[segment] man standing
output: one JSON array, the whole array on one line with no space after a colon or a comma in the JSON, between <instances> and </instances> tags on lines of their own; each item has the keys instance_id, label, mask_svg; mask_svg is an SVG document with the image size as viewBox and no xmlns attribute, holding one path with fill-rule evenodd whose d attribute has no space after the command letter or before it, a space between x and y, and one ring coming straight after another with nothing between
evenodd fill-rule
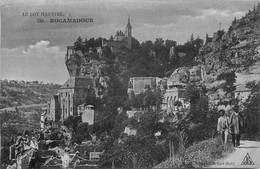
<instances>
[{"instance_id":1,"label":"man standing","mask_svg":"<svg viewBox=\"0 0 260 169\"><path fill-rule=\"evenodd\" d=\"M229 123L229 119L226 115L225 112L226 111L222 109L222 110L219 111L220 117L218 119L217 131L221 134L221 136L223 144L227 144L228 132Z\"/></svg>"},{"instance_id":2,"label":"man standing","mask_svg":"<svg viewBox=\"0 0 260 169\"><path fill-rule=\"evenodd\" d=\"M230 118L230 129L232 137L232 142L234 147L236 147L240 146L240 133L241 135L243 130L244 124L244 123L243 119L239 113L239 106L235 105L233 108L233 111Z\"/></svg>"}]
</instances>

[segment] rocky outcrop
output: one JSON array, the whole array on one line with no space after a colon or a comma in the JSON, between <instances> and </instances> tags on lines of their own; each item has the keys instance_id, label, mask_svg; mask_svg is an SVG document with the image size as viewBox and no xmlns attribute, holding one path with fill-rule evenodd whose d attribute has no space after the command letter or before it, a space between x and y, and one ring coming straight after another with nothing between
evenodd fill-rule
<instances>
[{"instance_id":1,"label":"rocky outcrop","mask_svg":"<svg viewBox=\"0 0 260 169\"><path fill-rule=\"evenodd\" d=\"M105 54L94 52L84 53L84 54L80 51L75 51L72 49L73 51L69 52L66 56L65 63L67 67L70 76L74 76L82 78L92 79L93 83L93 86L95 90L96 97L102 97L102 96L106 91L108 87L109 76L105 75L105 70L107 66L105 62L101 59L100 58Z\"/></svg>"},{"instance_id":2,"label":"rocky outcrop","mask_svg":"<svg viewBox=\"0 0 260 169\"><path fill-rule=\"evenodd\" d=\"M260 8L258 4L259 7L250 12L240 19L234 20L228 31L224 33L224 30L220 30L215 33L211 41L206 43L205 45L201 47L198 56L194 59L205 66L205 70L207 74L215 74L220 71L224 67L232 68L236 68L236 70L241 72L244 71L255 62L260 59L260 54L259 50L260 46Z\"/></svg>"},{"instance_id":3,"label":"rocky outcrop","mask_svg":"<svg viewBox=\"0 0 260 169\"><path fill-rule=\"evenodd\" d=\"M70 76L75 76L75 77L91 79L93 83L93 89L94 87L96 97L102 98L107 92L109 87L111 84L112 76L116 76L121 81L125 81L124 77L122 77L121 73L123 74L126 69L124 62L121 59L131 54L131 52L124 51L119 49L115 52L111 52L111 49L106 47L101 47L96 51L89 50L89 52L82 53L80 50L76 50L72 47L68 47L67 52L65 59L65 63L67 67Z\"/></svg>"}]
</instances>

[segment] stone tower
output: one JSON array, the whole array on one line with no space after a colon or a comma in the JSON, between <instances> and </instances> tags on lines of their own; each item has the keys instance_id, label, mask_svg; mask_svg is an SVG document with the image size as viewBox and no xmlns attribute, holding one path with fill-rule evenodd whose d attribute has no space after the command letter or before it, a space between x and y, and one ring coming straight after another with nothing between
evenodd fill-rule
<instances>
[{"instance_id":1,"label":"stone tower","mask_svg":"<svg viewBox=\"0 0 260 169\"><path fill-rule=\"evenodd\" d=\"M130 21L130 15L128 18L128 23L127 23L125 35L126 35L128 41L128 45L127 43L129 50L131 48L132 44L132 27Z\"/></svg>"}]
</instances>

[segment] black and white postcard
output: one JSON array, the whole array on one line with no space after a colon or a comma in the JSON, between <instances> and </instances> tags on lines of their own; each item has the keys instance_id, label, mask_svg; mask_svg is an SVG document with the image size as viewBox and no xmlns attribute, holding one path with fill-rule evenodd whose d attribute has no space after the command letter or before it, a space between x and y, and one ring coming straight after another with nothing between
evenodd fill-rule
<instances>
[{"instance_id":1,"label":"black and white postcard","mask_svg":"<svg viewBox=\"0 0 260 169\"><path fill-rule=\"evenodd\" d=\"M78 0L1 0L1 7L0 108L1 169L38 169L139 168L260 168L260 0Z\"/></svg>"}]
</instances>

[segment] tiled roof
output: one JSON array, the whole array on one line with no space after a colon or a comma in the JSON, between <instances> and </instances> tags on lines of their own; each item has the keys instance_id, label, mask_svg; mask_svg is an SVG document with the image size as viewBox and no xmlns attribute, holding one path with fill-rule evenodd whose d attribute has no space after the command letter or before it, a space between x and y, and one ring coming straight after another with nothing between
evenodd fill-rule
<instances>
[{"instance_id":1,"label":"tiled roof","mask_svg":"<svg viewBox=\"0 0 260 169\"><path fill-rule=\"evenodd\" d=\"M61 89L76 88L90 88L88 87L92 85L92 79L82 78L75 77L71 77L62 85Z\"/></svg>"},{"instance_id":2,"label":"tiled roof","mask_svg":"<svg viewBox=\"0 0 260 169\"><path fill-rule=\"evenodd\" d=\"M44 166L62 166L62 160L60 158L54 157L49 157L51 158L47 159L43 165Z\"/></svg>"},{"instance_id":3,"label":"tiled roof","mask_svg":"<svg viewBox=\"0 0 260 169\"><path fill-rule=\"evenodd\" d=\"M85 151L89 152L98 151L102 151L102 148L99 146L92 146L82 145L78 145L80 146L76 146L73 151L74 153L78 151L79 152L82 154L84 154Z\"/></svg>"}]
</instances>

